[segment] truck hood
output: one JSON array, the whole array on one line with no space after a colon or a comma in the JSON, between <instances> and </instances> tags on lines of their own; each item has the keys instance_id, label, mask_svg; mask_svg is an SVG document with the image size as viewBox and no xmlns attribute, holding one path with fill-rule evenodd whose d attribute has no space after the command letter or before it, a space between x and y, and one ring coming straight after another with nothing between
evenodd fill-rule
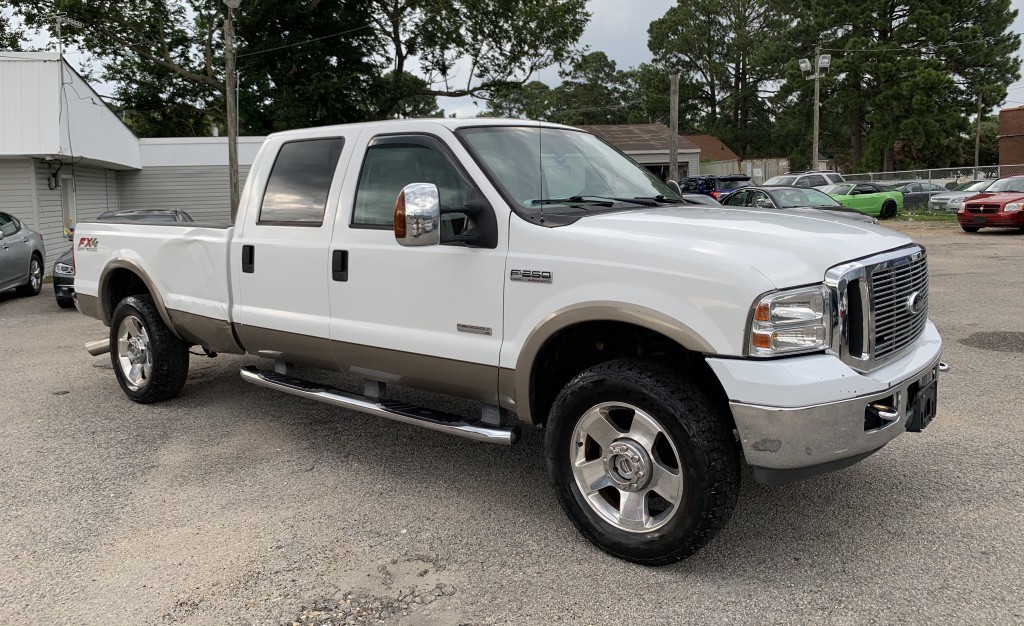
<instances>
[{"instance_id":1,"label":"truck hood","mask_svg":"<svg viewBox=\"0 0 1024 626\"><path fill-rule=\"evenodd\" d=\"M719 257L722 264L742 264L763 275L779 288L815 283L823 280L825 271L832 266L910 244L911 240L903 235L880 226L844 217L841 213L802 210L798 212L774 209L685 206L600 214L580 219L572 228L594 229L593 237L614 239L614 247L621 251L633 246L643 249L652 246L674 248L682 256L685 250Z\"/></svg>"}]
</instances>

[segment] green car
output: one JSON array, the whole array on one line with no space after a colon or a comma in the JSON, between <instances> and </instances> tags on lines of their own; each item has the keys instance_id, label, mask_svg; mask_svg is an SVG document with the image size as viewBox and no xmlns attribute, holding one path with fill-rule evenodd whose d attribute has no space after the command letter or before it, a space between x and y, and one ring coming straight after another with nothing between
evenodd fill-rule
<instances>
[{"instance_id":1,"label":"green car","mask_svg":"<svg viewBox=\"0 0 1024 626\"><path fill-rule=\"evenodd\" d=\"M844 206L855 209L865 214L883 219L893 218L903 207L903 195L897 191L884 191L872 183L842 183L840 184L833 184L820 189L828 194Z\"/></svg>"}]
</instances>

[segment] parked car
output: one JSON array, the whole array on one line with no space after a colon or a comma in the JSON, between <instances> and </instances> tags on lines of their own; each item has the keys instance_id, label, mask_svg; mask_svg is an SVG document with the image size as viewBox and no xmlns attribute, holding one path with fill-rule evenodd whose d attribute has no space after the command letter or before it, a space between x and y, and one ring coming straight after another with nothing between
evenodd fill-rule
<instances>
[{"instance_id":1,"label":"parked car","mask_svg":"<svg viewBox=\"0 0 1024 626\"><path fill-rule=\"evenodd\" d=\"M760 185L763 187L823 187L830 184L840 183L844 182L842 175L837 172L831 171L809 171L807 172L793 172L783 175L770 178Z\"/></svg>"},{"instance_id":2,"label":"parked car","mask_svg":"<svg viewBox=\"0 0 1024 626\"><path fill-rule=\"evenodd\" d=\"M97 221L117 222L121 221L155 223L176 223L195 222L186 211L170 209L153 209L151 210L118 210L105 212L98 217ZM73 248L68 248L55 263L52 270L54 291L57 304L62 308L74 308L74 286L75 272Z\"/></svg>"},{"instance_id":3,"label":"parked car","mask_svg":"<svg viewBox=\"0 0 1024 626\"><path fill-rule=\"evenodd\" d=\"M41 235L25 226L19 219L7 213L0 212L0 292L15 289L20 296L35 296L40 292L44 273L45 248Z\"/></svg>"},{"instance_id":4,"label":"parked car","mask_svg":"<svg viewBox=\"0 0 1024 626\"><path fill-rule=\"evenodd\" d=\"M938 194L931 197L929 201L929 209L935 211L959 212L963 208L964 202L967 198L986 191L994 181L990 180L972 180L957 186L951 191Z\"/></svg>"},{"instance_id":5,"label":"parked car","mask_svg":"<svg viewBox=\"0 0 1024 626\"><path fill-rule=\"evenodd\" d=\"M801 209L824 210L853 219L873 223L877 221L869 216L863 214L856 210L844 206L830 196L816 189L792 187L749 187L730 195L722 204L726 206L745 207L757 207L777 209Z\"/></svg>"},{"instance_id":6,"label":"parked car","mask_svg":"<svg viewBox=\"0 0 1024 626\"><path fill-rule=\"evenodd\" d=\"M1024 175L1017 175L996 180L982 193L968 198L957 214L958 223L965 232L976 233L983 227L1017 228L1024 232L1024 184Z\"/></svg>"},{"instance_id":7,"label":"parked car","mask_svg":"<svg viewBox=\"0 0 1024 626\"><path fill-rule=\"evenodd\" d=\"M714 206L721 206L721 203L717 200L707 195L692 193L683 193L678 196L687 203Z\"/></svg>"},{"instance_id":8,"label":"parked car","mask_svg":"<svg viewBox=\"0 0 1024 626\"><path fill-rule=\"evenodd\" d=\"M883 190L871 183L843 183L831 185L821 188L823 192L831 196L844 206L855 209L865 214L877 217L881 219L888 219L894 217L902 208L904 200L901 193L896 191Z\"/></svg>"},{"instance_id":9,"label":"parked car","mask_svg":"<svg viewBox=\"0 0 1024 626\"><path fill-rule=\"evenodd\" d=\"M925 181L904 181L893 183L874 183L881 189L901 192L903 199L903 207L908 211L926 209L931 197L948 190L937 184Z\"/></svg>"},{"instance_id":10,"label":"parked car","mask_svg":"<svg viewBox=\"0 0 1024 626\"><path fill-rule=\"evenodd\" d=\"M720 202L731 193L738 189L752 184L749 176L738 174L733 175L712 175L686 178L679 184L683 193L693 193L706 195Z\"/></svg>"}]
</instances>

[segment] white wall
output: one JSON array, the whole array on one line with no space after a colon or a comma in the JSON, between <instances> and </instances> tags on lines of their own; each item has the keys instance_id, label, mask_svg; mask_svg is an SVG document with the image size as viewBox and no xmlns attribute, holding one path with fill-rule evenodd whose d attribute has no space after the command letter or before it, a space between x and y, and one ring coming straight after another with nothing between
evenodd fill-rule
<instances>
[{"instance_id":1,"label":"white wall","mask_svg":"<svg viewBox=\"0 0 1024 626\"><path fill-rule=\"evenodd\" d=\"M119 208L117 189L117 172L82 164L77 164L72 168L66 164L60 171L61 176L73 175L75 188L76 206L76 216L79 221L96 218L103 212ZM48 178L51 170L45 162L35 160L35 185L38 208L39 223L35 228L43 237L46 253L46 271L50 272L53 263L71 244L64 238L62 194L61 188L49 189ZM66 179L62 184L72 184Z\"/></svg>"},{"instance_id":2,"label":"white wall","mask_svg":"<svg viewBox=\"0 0 1024 626\"><path fill-rule=\"evenodd\" d=\"M17 217L31 228L36 230L37 220L34 192L32 185L33 179L34 164L32 159L25 157L16 158L0 158L0 210L13 215Z\"/></svg>"},{"instance_id":3,"label":"white wall","mask_svg":"<svg viewBox=\"0 0 1024 626\"><path fill-rule=\"evenodd\" d=\"M141 163L144 168L174 166L228 165L228 152L227 137L158 138L145 138L139 140ZM238 137L238 159L240 166L250 166L253 162L266 137Z\"/></svg>"},{"instance_id":4,"label":"white wall","mask_svg":"<svg viewBox=\"0 0 1024 626\"><path fill-rule=\"evenodd\" d=\"M196 222L230 222L230 212L229 171L227 165L159 166L146 166L142 171L119 172L117 177L121 209L177 209L186 211ZM251 165L241 165L239 169L240 178L239 189L243 188Z\"/></svg>"},{"instance_id":5,"label":"white wall","mask_svg":"<svg viewBox=\"0 0 1024 626\"><path fill-rule=\"evenodd\" d=\"M142 166L140 156L138 140L128 127L108 108L86 82L72 68L64 64L64 88L61 93L60 112L60 154L88 159L113 167L138 169Z\"/></svg>"},{"instance_id":6,"label":"white wall","mask_svg":"<svg viewBox=\"0 0 1024 626\"><path fill-rule=\"evenodd\" d=\"M8 156L49 154L57 151L59 144L57 120L59 116L57 95L60 89L57 57L56 53L22 53L4 52L0 57L0 155Z\"/></svg>"}]
</instances>

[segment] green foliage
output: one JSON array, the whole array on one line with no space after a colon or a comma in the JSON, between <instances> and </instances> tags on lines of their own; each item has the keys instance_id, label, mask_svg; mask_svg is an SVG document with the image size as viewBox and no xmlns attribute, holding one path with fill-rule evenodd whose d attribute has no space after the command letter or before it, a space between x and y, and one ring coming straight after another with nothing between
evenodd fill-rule
<instances>
[{"instance_id":1,"label":"green foliage","mask_svg":"<svg viewBox=\"0 0 1024 626\"><path fill-rule=\"evenodd\" d=\"M4 12L0 12L0 50L16 51L21 50L21 45L24 40L23 33L16 29L9 16Z\"/></svg>"}]
</instances>

